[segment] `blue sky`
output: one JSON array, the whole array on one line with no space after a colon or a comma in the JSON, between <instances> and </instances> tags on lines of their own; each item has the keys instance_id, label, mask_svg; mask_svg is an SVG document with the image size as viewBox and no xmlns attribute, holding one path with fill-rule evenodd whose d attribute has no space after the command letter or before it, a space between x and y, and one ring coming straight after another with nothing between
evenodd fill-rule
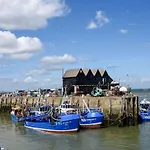
<instances>
[{"instance_id":1,"label":"blue sky","mask_svg":"<svg viewBox=\"0 0 150 150\"><path fill-rule=\"evenodd\" d=\"M149 67L150 59L150 28L150 1L134 0L112 0L59 0L13 0L13 2L10 0L0 0L0 8L1 12L0 17L0 90L6 90L8 91L18 89L16 88L23 89L49 88L61 87L61 68L67 69L74 68L79 68L106 69L110 75L115 80L120 80L123 85L130 85L134 88L150 88L150 71Z\"/></svg>"}]
</instances>

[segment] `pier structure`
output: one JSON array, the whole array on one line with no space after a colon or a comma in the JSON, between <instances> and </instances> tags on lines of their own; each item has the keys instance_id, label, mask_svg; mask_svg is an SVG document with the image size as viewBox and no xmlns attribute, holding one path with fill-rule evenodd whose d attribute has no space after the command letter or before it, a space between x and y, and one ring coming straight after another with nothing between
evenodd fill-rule
<instances>
[{"instance_id":1,"label":"pier structure","mask_svg":"<svg viewBox=\"0 0 150 150\"><path fill-rule=\"evenodd\" d=\"M105 119L104 126L118 125L120 126L133 125L137 125L139 122L139 102L138 104L139 99L137 95L131 94L125 94L127 95L119 96L112 96L98 97L84 96L84 99L87 104L88 107L93 108L93 107L96 108L100 109L104 114L105 115ZM11 97L6 97L2 96L1 98L0 96L0 112L7 112L11 110L11 107L13 107L16 105L22 107L26 104L27 104L33 107L40 105L48 105L59 106L61 103L63 97L46 97L48 98L40 97L25 97L21 96L19 97L15 97L9 96ZM82 108L83 104L83 100L82 102L83 97L79 96L73 96L69 97L69 100L80 108Z\"/></svg>"}]
</instances>

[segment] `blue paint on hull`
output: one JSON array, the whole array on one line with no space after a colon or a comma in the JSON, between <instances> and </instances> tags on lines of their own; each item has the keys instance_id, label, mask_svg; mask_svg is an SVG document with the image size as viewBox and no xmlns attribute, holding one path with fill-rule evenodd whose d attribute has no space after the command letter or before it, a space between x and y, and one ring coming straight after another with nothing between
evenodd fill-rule
<instances>
[{"instance_id":1,"label":"blue paint on hull","mask_svg":"<svg viewBox=\"0 0 150 150\"><path fill-rule=\"evenodd\" d=\"M69 115L59 116L59 120L61 121L51 121L50 123L50 120L46 120L45 122L41 121L25 121L25 122L24 126L28 128L29 128L42 131L47 132L74 132L78 130L79 128L79 122L80 118L79 115L75 114L71 114Z\"/></svg>"},{"instance_id":2,"label":"blue paint on hull","mask_svg":"<svg viewBox=\"0 0 150 150\"><path fill-rule=\"evenodd\" d=\"M141 113L140 116L141 121L150 121L150 115L147 113Z\"/></svg>"},{"instance_id":3,"label":"blue paint on hull","mask_svg":"<svg viewBox=\"0 0 150 150\"><path fill-rule=\"evenodd\" d=\"M95 128L100 127L100 124L102 124L104 120L104 114L99 111L94 112L90 111L92 112L86 112L88 113L81 114L80 125L82 127L88 127L86 128L91 127L89 128L94 127L92 128L97 127Z\"/></svg>"},{"instance_id":4,"label":"blue paint on hull","mask_svg":"<svg viewBox=\"0 0 150 150\"><path fill-rule=\"evenodd\" d=\"M25 120L25 118L23 117L19 118L16 116L12 114L10 114L11 116L12 121L19 122L24 122Z\"/></svg>"},{"instance_id":5,"label":"blue paint on hull","mask_svg":"<svg viewBox=\"0 0 150 150\"><path fill-rule=\"evenodd\" d=\"M149 109L146 111L140 111L140 117L141 121L150 121L150 110Z\"/></svg>"}]
</instances>

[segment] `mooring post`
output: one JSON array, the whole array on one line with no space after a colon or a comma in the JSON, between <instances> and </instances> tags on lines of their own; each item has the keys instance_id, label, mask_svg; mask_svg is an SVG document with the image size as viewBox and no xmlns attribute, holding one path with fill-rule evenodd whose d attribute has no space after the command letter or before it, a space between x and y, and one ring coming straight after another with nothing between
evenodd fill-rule
<instances>
[{"instance_id":1,"label":"mooring post","mask_svg":"<svg viewBox=\"0 0 150 150\"><path fill-rule=\"evenodd\" d=\"M3 105L3 101L4 101L2 97L1 99L1 108Z\"/></svg>"},{"instance_id":2,"label":"mooring post","mask_svg":"<svg viewBox=\"0 0 150 150\"><path fill-rule=\"evenodd\" d=\"M136 113L137 117L136 115L137 120L137 124L139 124L140 119L139 121L139 98L140 97L136 96L136 105L137 113L136 111L137 115Z\"/></svg>"},{"instance_id":3,"label":"mooring post","mask_svg":"<svg viewBox=\"0 0 150 150\"><path fill-rule=\"evenodd\" d=\"M100 99L98 99L97 104L98 109L100 106Z\"/></svg>"},{"instance_id":4,"label":"mooring post","mask_svg":"<svg viewBox=\"0 0 150 150\"><path fill-rule=\"evenodd\" d=\"M17 103L18 99L16 97L15 102L14 106L15 105L17 105Z\"/></svg>"},{"instance_id":5,"label":"mooring post","mask_svg":"<svg viewBox=\"0 0 150 150\"><path fill-rule=\"evenodd\" d=\"M12 97L10 97L10 108L12 105Z\"/></svg>"},{"instance_id":6,"label":"mooring post","mask_svg":"<svg viewBox=\"0 0 150 150\"><path fill-rule=\"evenodd\" d=\"M6 97L5 102L5 106L7 106L8 100Z\"/></svg>"},{"instance_id":7,"label":"mooring post","mask_svg":"<svg viewBox=\"0 0 150 150\"><path fill-rule=\"evenodd\" d=\"M27 105L29 100L27 96L26 101L26 103Z\"/></svg>"},{"instance_id":8,"label":"mooring post","mask_svg":"<svg viewBox=\"0 0 150 150\"><path fill-rule=\"evenodd\" d=\"M132 109L133 117L133 121L132 125L135 125L135 101L136 97L134 96L132 100Z\"/></svg>"},{"instance_id":9,"label":"mooring post","mask_svg":"<svg viewBox=\"0 0 150 150\"><path fill-rule=\"evenodd\" d=\"M127 98L127 124L129 127L130 123L130 118L131 120L130 116L131 118L130 113L130 102L132 97L128 97L130 98Z\"/></svg>"},{"instance_id":10,"label":"mooring post","mask_svg":"<svg viewBox=\"0 0 150 150\"><path fill-rule=\"evenodd\" d=\"M112 101L109 97L109 120L113 119L112 118Z\"/></svg>"}]
</instances>

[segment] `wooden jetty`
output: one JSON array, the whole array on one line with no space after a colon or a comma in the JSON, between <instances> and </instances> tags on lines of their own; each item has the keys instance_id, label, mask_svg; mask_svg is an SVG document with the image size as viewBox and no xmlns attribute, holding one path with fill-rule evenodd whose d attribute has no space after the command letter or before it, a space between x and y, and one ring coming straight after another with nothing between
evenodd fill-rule
<instances>
[{"instance_id":1,"label":"wooden jetty","mask_svg":"<svg viewBox=\"0 0 150 150\"><path fill-rule=\"evenodd\" d=\"M100 109L104 113L105 117L104 127L105 126L117 125L121 126L132 125L137 125L139 122L138 117L139 119L139 107L138 100L139 100L137 95L129 94L127 94L123 96L113 96L97 97L85 96L84 98L86 102L89 107L96 107ZM18 105L22 108L24 104L27 104L34 107L35 106L44 104L57 106L60 105L62 98L63 97L50 97L46 98L40 97L7 97L1 96L0 99L0 112L6 112L10 111L12 106ZM70 96L70 101L75 104L79 107L82 107L82 97L80 96L72 96L71 98Z\"/></svg>"}]
</instances>

